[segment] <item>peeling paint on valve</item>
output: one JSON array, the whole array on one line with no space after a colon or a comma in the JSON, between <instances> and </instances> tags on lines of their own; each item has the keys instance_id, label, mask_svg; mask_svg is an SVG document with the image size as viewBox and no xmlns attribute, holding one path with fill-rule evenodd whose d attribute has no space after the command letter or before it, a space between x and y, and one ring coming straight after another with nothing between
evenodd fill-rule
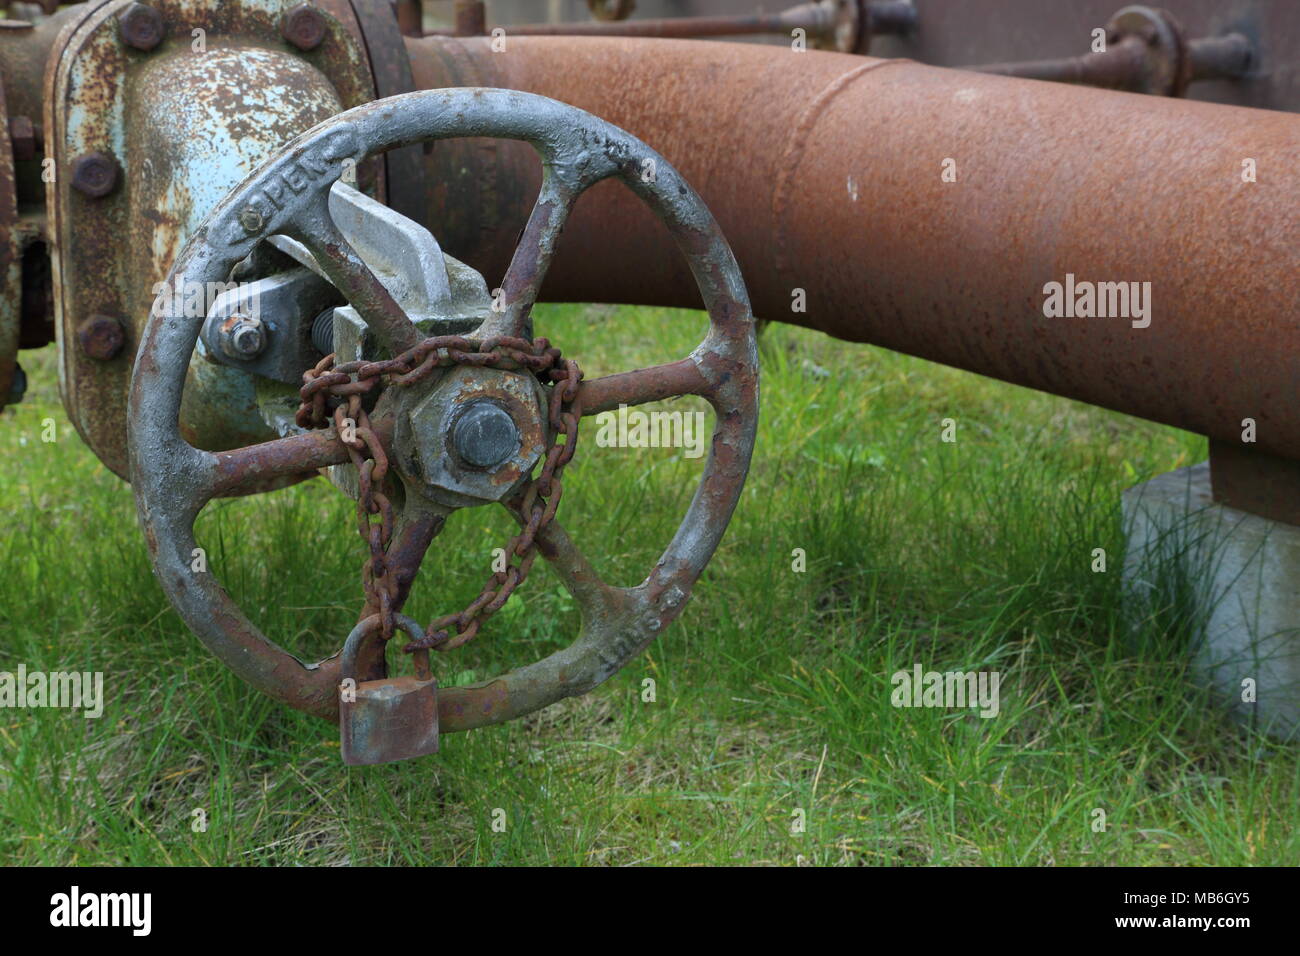
<instances>
[{"instance_id":1,"label":"peeling paint on valve","mask_svg":"<svg viewBox=\"0 0 1300 956\"><path fill-rule=\"evenodd\" d=\"M353 109L300 136L218 204L179 257L167 284L202 284L224 276L270 234L284 234L305 248L391 355L421 340L418 331L332 222L326 197L346 162L396 145L460 137L498 137L530 143L542 157L547 176L502 285L503 311L491 313L468 339L482 343L524 334L561 230L577 197L598 181L617 178L660 218L693 269L711 325L696 352L678 362L583 382L573 406L590 415L615 403L638 404L681 394L701 395L713 406L717 425L699 489L673 539L642 585L618 589L603 583L556 520L537 530L537 547L582 609L582 631L572 646L484 683L438 690L438 717L443 733L505 721L591 689L627 663L677 616L721 538L740 496L753 448L758 408L758 359L749 300L730 249L704 204L662 156L629 135L594 116L546 98L503 90L469 89L416 92ZM292 706L333 719L338 711L339 658L306 665L270 641L244 615L212 575L188 572L195 516L211 498L258 482L349 460L333 429L292 435L267 443L215 454L187 444L176 425L186 365L195 345L197 328L154 318L146 329L130 391L130 450L137 504L159 580L178 611L209 649L254 687ZM473 380L473 368L454 379L433 375L408 389L384 388L369 423L380 453L399 462L453 451L411 433L426 426L452 430L456 418L427 412L428 403L450 401ZM441 528L449 504L418 501L407 489L406 508L386 554L397 581L392 610L399 610L426 547ZM360 652L354 666L357 680L383 678L382 656ZM654 161L658 173L649 183L640 176L642 158ZM256 208L261 226L251 234L242 213Z\"/></svg>"}]
</instances>

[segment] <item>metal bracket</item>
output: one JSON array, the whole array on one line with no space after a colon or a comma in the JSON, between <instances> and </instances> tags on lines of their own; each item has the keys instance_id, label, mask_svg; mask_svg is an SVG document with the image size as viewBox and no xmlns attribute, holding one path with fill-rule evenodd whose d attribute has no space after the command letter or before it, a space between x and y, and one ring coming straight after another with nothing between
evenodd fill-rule
<instances>
[{"instance_id":1,"label":"metal bracket","mask_svg":"<svg viewBox=\"0 0 1300 956\"><path fill-rule=\"evenodd\" d=\"M298 268L241 285L218 296L206 319L200 337L204 357L258 376L295 385L301 385L303 372L317 363L322 356L313 343L311 333L314 320L326 309L339 304L343 298L333 287L306 268ZM260 340L257 348L246 348L241 352L235 344L235 333L240 324L259 330Z\"/></svg>"},{"instance_id":2,"label":"metal bracket","mask_svg":"<svg viewBox=\"0 0 1300 956\"><path fill-rule=\"evenodd\" d=\"M213 304L199 337L207 360L276 381L301 386L303 373L321 359L326 340L342 361L379 356L379 346L363 321L328 281L313 255L298 241L282 234L269 237L268 243L304 267L255 280L221 294ZM484 278L472 268L443 253L433 235L422 226L341 181L330 188L329 212L340 232L407 315L426 334L450 334L473 331L490 315L491 303ZM333 305L333 329L327 334L318 332L313 343L313 326ZM234 340L239 331L256 329L257 346L244 348Z\"/></svg>"}]
</instances>

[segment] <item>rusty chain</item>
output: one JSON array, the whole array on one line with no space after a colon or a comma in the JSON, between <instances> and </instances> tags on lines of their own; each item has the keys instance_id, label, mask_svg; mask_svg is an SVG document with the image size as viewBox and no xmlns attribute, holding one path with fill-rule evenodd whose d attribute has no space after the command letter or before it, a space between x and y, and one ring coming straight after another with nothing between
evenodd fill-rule
<instances>
[{"instance_id":1,"label":"rusty chain","mask_svg":"<svg viewBox=\"0 0 1300 956\"><path fill-rule=\"evenodd\" d=\"M459 365L530 371L550 381L548 416L551 434L542 469L508 502L523 530L506 544L507 568L491 575L477 598L461 611L434 619L421 638L405 645L406 654L429 649L444 651L464 645L478 634L484 621L502 607L528 575L536 556L536 537L554 518L563 490L560 476L576 450L581 411L578 387L583 375L574 359L567 359L543 337L533 341L512 337L493 337L478 343L460 336L434 336L393 358L375 361L359 360L336 365L333 353L304 373L296 422L302 428L322 428L331 420L359 475L357 509L358 531L370 552L361 572L367 605L380 615L384 642L393 636L398 583L386 559L393 528L393 506L383 490L389 467L387 455L372 427L361 400L386 376L390 386L406 387L424 380L436 369ZM329 398L340 400L329 413Z\"/></svg>"}]
</instances>

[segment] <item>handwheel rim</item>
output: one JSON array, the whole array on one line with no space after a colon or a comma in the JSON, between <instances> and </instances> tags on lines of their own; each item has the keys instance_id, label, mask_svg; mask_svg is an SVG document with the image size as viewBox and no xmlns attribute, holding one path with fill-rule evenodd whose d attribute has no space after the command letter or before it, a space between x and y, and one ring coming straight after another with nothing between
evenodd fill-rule
<instances>
[{"instance_id":1,"label":"handwheel rim","mask_svg":"<svg viewBox=\"0 0 1300 956\"><path fill-rule=\"evenodd\" d=\"M321 171L301 192L328 191L348 161L358 162L373 152L430 140L471 136L524 140L532 144L547 163L548 182L580 193L601 178L619 178L664 221L694 273L711 321L708 336L688 358L703 385L696 391L714 408L715 428L705 468L681 524L645 581L632 588L614 588L601 581L559 526L538 537L540 552L556 568L583 608L582 630L573 644L542 659L489 680L440 691L439 714L444 732L506 721L595 687L637 655L680 613L698 577L716 549L739 499L756 435L758 403L757 352L750 304L734 257L708 209L666 160L629 134L581 110L535 95L497 89L422 90L355 108L303 134L223 200L190 239L168 275L167 284L219 282L266 237L284 232L289 217L272 209L256 231L239 218L265 183L301 182L303 171ZM152 315L140 344L131 385L128 438L137 509L155 571L173 606L210 651L255 688L290 706L334 720L338 718L339 654L313 664L304 662L263 635L225 591L214 573L193 574L194 522L216 486L220 455L196 450L179 436L180 398L200 326L190 318ZM646 159L656 164L653 182L640 176Z\"/></svg>"}]
</instances>

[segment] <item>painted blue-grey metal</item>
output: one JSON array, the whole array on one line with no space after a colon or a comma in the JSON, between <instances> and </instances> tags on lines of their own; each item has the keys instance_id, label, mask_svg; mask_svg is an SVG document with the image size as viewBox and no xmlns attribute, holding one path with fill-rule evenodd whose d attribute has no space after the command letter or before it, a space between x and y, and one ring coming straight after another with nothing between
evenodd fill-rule
<instances>
[{"instance_id":1,"label":"painted blue-grey metal","mask_svg":"<svg viewBox=\"0 0 1300 956\"><path fill-rule=\"evenodd\" d=\"M487 88L416 92L354 108L300 136L217 205L174 263L168 282L205 283L225 276L270 236L287 235L305 246L390 352L414 345L420 334L340 233L329 215L328 193L346 165L391 147L449 137L500 137L527 141L540 153L543 187L502 285L502 305L469 338L519 335L530 327L530 312L570 206L584 190L603 179L618 178L666 224L696 278L711 325L704 340L688 357L674 363L596 379L580 389L583 414L685 394L703 396L716 412L715 432L700 483L678 530L645 581L632 588L607 586L554 520L538 536L538 547L582 609L582 632L570 647L498 678L442 692L438 709L443 731L464 729L514 718L598 685L635 656L681 611L693 585L717 546L739 498L755 440L758 403L758 362L751 308L735 259L707 207L667 161L636 138L581 110L535 95ZM300 709L331 717L337 716L338 656L307 665L268 639L248 620L211 572L195 572L193 521L207 500L251 485L347 460L332 431L302 433L236 451L211 453L194 448L179 433L177 415L200 323L165 313L152 316L140 344L131 387L129 413L130 462L139 515L159 581L182 617L214 654L256 688ZM433 377L426 388L384 390L371 417L376 433L389 436L403 402L424 400L443 384ZM439 526L417 503L409 522L429 539Z\"/></svg>"}]
</instances>

